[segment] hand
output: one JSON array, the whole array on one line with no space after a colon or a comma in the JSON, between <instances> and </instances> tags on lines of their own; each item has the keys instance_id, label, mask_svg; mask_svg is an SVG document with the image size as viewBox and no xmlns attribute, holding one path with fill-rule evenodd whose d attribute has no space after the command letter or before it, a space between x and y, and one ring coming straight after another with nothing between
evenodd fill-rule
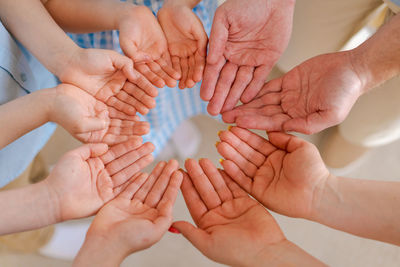
<instances>
[{"instance_id":1,"label":"hand","mask_svg":"<svg viewBox=\"0 0 400 267\"><path fill-rule=\"evenodd\" d=\"M59 124L80 141L86 143L105 143L109 145L117 144L126 141L134 136L139 136L147 134L149 130L149 126L148 122L140 122L138 116L128 116L108 106L82 90L74 86L66 84L60 84L54 89L55 93L54 101L51 103L50 120Z\"/></svg>"},{"instance_id":2,"label":"hand","mask_svg":"<svg viewBox=\"0 0 400 267\"><path fill-rule=\"evenodd\" d=\"M78 48L72 55L65 68L58 76L62 82L74 85L84 90L97 99L110 106L129 115L135 115L137 111L141 111L137 106L138 98L143 99L142 104L149 105L148 108L153 108L155 103L149 99L157 96L158 92L143 76L133 69L133 62L128 58L114 51L97 49L86 49ZM126 84L127 80L134 85Z\"/></svg>"},{"instance_id":3,"label":"hand","mask_svg":"<svg viewBox=\"0 0 400 267\"><path fill-rule=\"evenodd\" d=\"M294 5L295 0L228 0L217 9L215 15L210 37L209 51L201 91L202 100L209 101L208 111L212 115L216 115L221 112L232 110L240 99L245 104L254 98L264 83L270 71L286 48L291 34Z\"/></svg>"},{"instance_id":4,"label":"hand","mask_svg":"<svg viewBox=\"0 0 400 267\"><path fill-rule=\"evenodd\" d=\"M235 123L242 128L262 129L269 131L294 131L308 134L312 134L337 124L343 121L356 101L363 91L362 82L353 67L350 51L346 51L318 56L304 62L280 78L268 82L259 93L256 99L223 114L223 120L228 123Z\"/></svg>"},{"instance_id":5,"label":"hand","mask_svg":"<svg viewBox=\"0 0 400 267\"><path fill-rule=\"evenodd\" d=\"M45 181L57 204L58 210L58 221L62 221L90 216L94 214L106 203L117 196L126 186L126 182L145 167L152 162L153 158L150 153L154 150L154 146L150 143L142 144L141 138L136 138L109 148L104 144L88 144L69 152L62 157Z\"/></svg>"},{"instance_id":6,"label":"hand","mask_svg":"<svg viewBox=\"0 0 400 267\"><path fill-rule=\"evenodd\" d=\"M208 38L201 21L192 10L192 7L185 4L174 1L166 1L158 13L158 19L167 39L169 51L171 55L174 68L181 74L181 79L179 85L179 89L191 88L198 82L202 80L205 63L205 59L207 51L207 46Z\"/></svg>"},{"instance_id":7,"label":"hand","mask_svg":"<svg viewBox=\"0 0 400 267\"><path fill-rule=\"evenodd\" d=\"M198 228L187 222L174 222L173 227L180 231L190 242L206 256L214 261L233 266L256 266L260 264L257 260L260 254L264 253L270 245L283 243L287 241L273 217L269 214L267 210L254 200L249 197L244 191L223 172L217 170L209 160L203 159L198 162L188 159L185 164L188 174L184 173L183 182L181 188L187 206Z\"/></svg>"},{"instance_id":8,"label":"hand","mask_svg":"<svg viewBox=\"0 0 400 267\"><path fill-rule=\"evenodd\" d=\"M125 14L121 15L118 24L118 28L120 32L120 45L125 54L135 62L135 68L157 87L161 88L165 86L176 87L176 80L180 78L179 73L173 69L165 37L163 32L157 20L150 10L144 6L133 6L125 9Z\"/></svg>"},{"instance_id":9,"label":"hand","mask_svg":"<svg viewBox=\"0 0 400 267\"><path fill-rule=\"evenodd\" d=\"M172 209L176 199L182 180L182 174L177 171L178 165L177 161L171 160L168 164L165 162L159 162L150 175L139 173L129 181L129 185L126 188L118 197L111 201L99 211L89 229L87 235L85 242L75 262L92 261L85 258L88 254L90 258L90 250L95 247L103 253L95 253L95 258L102 257L108 262L111 258L115 258L114 263L106 266L119 266L119 264L125 257L134 252L145 249L158 242L168 229L172 222ZM89 265L99 266L93 262Z\"/></svg>"},{"instance_id":10,"label":"hand","mask_svg":"<svg viewBox=\"0 0 400 267\"><path fill-rule=\"evenodd\" d=\"M234 127L229 131L220 132L221 143L217 144L218 152L227 160L221 161L224 169L243 189L266 207L281 214L293 217L310 218L315 208L314 200L316 199L327 179L330 175L322 160L316 147L297 137L283 133L274 132L268 133L269 141L245 129Z\"/></svg>"}]
</instances>

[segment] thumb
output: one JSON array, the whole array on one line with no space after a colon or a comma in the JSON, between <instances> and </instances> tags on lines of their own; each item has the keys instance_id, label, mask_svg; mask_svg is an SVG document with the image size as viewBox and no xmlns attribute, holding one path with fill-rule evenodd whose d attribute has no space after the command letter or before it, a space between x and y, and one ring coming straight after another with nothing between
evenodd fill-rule
<instances>
[{"instance_id":1,"label":"thumb","mask_svg":"<svg viewBox=\"0 0 400 267\"><path fill-rule=\"evenodd\" d=\"M91 157L96 157L100 156L104 154L108 151L108 147L106 144L98 143L96 144L87 144L80 147L72 151L72 153L78 154L83 160L86 160Z\"/></svg>"},{"instance_id":2,"label":"thumb","mask_svg":"<svg viewBox=\"0 0 400 267\"><path fill-rule=\"evenodd\" d=\"M81 119L80 125L81 125L79 129L81 133L91 132L96 131L102 130L106 128L108 124L108 122L105 118L91 117L85 117Z\"/></svg>"},{"instance_id":3,"label":"thumb","mask_svg":"<svg viewBox=\"0 0 400 267\"><path fill-rule=\"evenodd\" d=\"M214 20L212 26L209 43L209 50L207 58L207 63L212 65L217 64L219 60L223 55L225 50L225 46L228 39L229 33L229 27L225 12L216 10L218 11L215 14Z\"/></svg>"},{"instance_id":4,"label":"thumb","mask_svg":"<svg viewBox=\"0 0 400 267\"><path fill-rule=\"evenodd\" d=\"M129 81L133 82L137 80L138 76L137 72L134 71L133 62L131 59L114 51L109 52L113 52L111 56L111 57L114 67L122 71Z\"/></svg>"},{"instance_id":5,"label":"thumb","mask_svg":"<svg viewBox=\"0 0 400 267\"><path fill-rule=\"evenodd\" d=\"M283 124L283 127L284 131L288 132L289 131L293 131L305 134L313 134L318 132L324 129L329 127L326 122L321 114L317 113L313 113L304 118L296 118L289 120Z\"/></svg>"},{"instance_id":6,"label":"thumb","mask_svg":"<svg viewBox=\"0 0 400 267\"><path fill-rule=\"evenodd\" d=\"M197 228L190 223L185 221L180 221L172 223L174 224L171 225L180 232L181 232L184 237L195 247L204 254L206 255L206 251L208 247L209 240L209 236L204 230Z\"/></svg>"}]
</instances>

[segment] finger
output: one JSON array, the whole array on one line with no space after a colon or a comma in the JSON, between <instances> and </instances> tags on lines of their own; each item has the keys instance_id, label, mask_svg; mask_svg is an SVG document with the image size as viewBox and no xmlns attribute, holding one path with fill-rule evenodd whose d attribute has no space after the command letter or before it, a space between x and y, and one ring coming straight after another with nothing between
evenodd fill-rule
<instances>
[{"instance_id":1,"label":"finger","mask_svg":"<svg viewBox=\"0 0 400 267\"><path fill-rule=\"evenodd\" d=\"M232 161L229 160L225 160L220 163L223 167L225 172L242 188L247 192L250 193L252 188L253 181L250 177L246 176L244 172Z\"/></svg>"},{"instance_id":2,"label":"finger","mask_svg":"<svg viewBox=\"0 0 400 267\"><path fill-rule=\"evenodd\" d=\"M247 103L251 101L259 92L262 88L266 81L268 75L272 68L272 66L263 65L263 66L258 67L255 69L253 78L249 85L246 88L242 95L241 100L243 103Z\"/></svg>"},{"instance_id":3,"label":"finger","mask_svg":"<svg viewBox=\"0 0 400 267\"><path fill-rule=\"evenodd\" d=\"M128 115L135 115L137 110L131 105L128 104L120 100L116 97L113 96L108 99L106 103L107 105L113 107L118 110Z\"/></svg>"},{"instance_id":4,"label":"finger","mask_svg":"<svg viewBox=\"0 0 400 267\"><path fill-rule=\"evenodd\" d=\"M104 136L102 141L107 144L110 145L116 145L127 141L133 138L137 138L139 136L127 135L116 135L108 133L107 132L105 136Z\"/></svg>"},{"instance_id":5,"label":"finger","mask_svg":"<svg viewBox=\"0 0 400 267\"><path fill-rule=\"evenodd\" d=\"M236 75L235 80L232 86L226 99L222 109L221 112L226 112L224 111L232 110L237 104L238 103L243 92L252 79L253 75L254 67L246 66L241 66L238 71Z\"/></svg>"},{"instance_id":6,"label":"finger","mask_svg":"<svg viewBox=\"0 0 400 267\"><path fill-rule=\"evenodd\" d=\"M154 159L152 155L150 154L146 154L146 155L137 160L127 167L121 171L117 173L111 177L113 182L114 186L118 186L122 184L128 180L131 177L142 170L151 163Z\"/></svg>"},{"instance_id":7,"label":"finger","mask_svg":"<svg viewBox=\"0 0 400 267\"><path fill-rule=\"evenodd\" d=\"M267 93L254 99L248 103L242 106L244 107L249 108L260 108L264 106L280 106L282 97L282 94L278 92L279 93Z\"/></svg>"},{"instance_id":8,"label":"finger","mask_svg":"<svg viewBox=\"0 0 400 267\"><path fill-rule=\"evenodd\" d=\"M183 78L182 77L182 72L181 67L180 58L176 56L173 56L171 57L173 69L178 73L179 73L180 78L179 79Z\"/></svg>"},{"instance_id":9,"label":"finger","mask_svg":"<svg viewBox=\"0 0 400 267\"><path fill-rule=\"evenodd\" d=\"M133 67L133 62L131 59L116 52L115 51L107 50L112 60L113 64L114 67L121 70L128 80L132 81L133 82L137 80L138 76Z\"/></svg>"},{"instance_id":10,"label":"finger","mask_svg":"<svg viewBox=\"0 0 400 267\"><path fill-rule=\"evenodd\" d=\"M201 159L200 158L199 163L204 172L209 179L222 202L223 203L225 202L233 199L233 195L231 193L229 189L226 185L220 173L217 169L209 159Z\"/></svg>"},{"instance_id":11,"label":"finger","mask_svg":"<svg viewBox=\"0 0 400 267\"><path fill-rule=\"evenodd\" d=\"M148 178L146 182L135 195L134 198L140 201L140 202L144 202L148 194L152 188L155 182L157 181L163 170L167 164L165 161L161 161L155 166Z\"/></svg>"},{"instance_id":12,"label":"finger","mask_svg":"<svg viewBox=\"0 0 400 267\"><path fill-rule=\"evenodd\" d=\"M194 186L191 180L186 172L182 171L181 171L183 178L181 189L185 202L192 217L196 224L198 224L201 218L208 210L205 204L201 198L198 192Z\"/></svg>"},{"instance_id":13,"label":"finger","mask_svg":"<svg viewBox=\"0 0 400 267\"><path fill-rule=\"evenodd\" d=\"M176 70L173 66L171 62L171 60L168 54L168 60L161 58L155 61L161 67L164 72L168 74L171 78L175 80L175 81L180 79L180 72Z\"/></svg>"},{"instance_id":14,"label":"finger","mask_svg":"<svg viewBox=\"0 0 400 267\"><path fill-rule=\"evenodd\" d=\"M169 87L175 87L177 83L175 79L174 78L169 76L161 67L159 64L153 61L149 63L147 63L147 64L152 72L154 73L163 80L165 84Z\"/></svg>"},{"instance_id":15,"label":"finger","mask_svg":"<svg viewBox=\"0 0 400 267\"><path fill-rule=\"evenodd\" d=\"M147 80L148 80L155 86L159 88L161 88L165 86L165 81L153 72L151 70L148 65L149 64L140 63L142 64L136 64L135 67L141 74L145 76Z\"/></svg>"},{"instance_id":16,"label":"finger","mask_svg":"<svg viewBox=\"0 0 400 267\"><path fill-rule=\"evenodd\" d=\"M248 104L237 107L230 111L223 113L223 118L225 122L229 122L231 123L236 121L237 124L237 119L240 117L248 116L252 116L252 115L265 117L267 119L272 117L275 115L281 115L287 118L289 118L289 116L285 113L280 105L262 105L262 106L258 108L249 107L246 105Z\"/></svg>"},{"instance_id":17,"label":"finger","mask_svg":"<svg viewBox=\"0 0 400 267\"><path fill-rule=\"evenodd\" d=\"M190 55L188 59L188 72L187 79L185 83L187 88L192 88L195 84L194 79L193 81L193 77L195 66L195 60L193 55Z\"/></svg>"},{"instance_id":18,"label":"finger","mask_svg":"<svg viewBox=\"0 0 400 267\"><path fill-rule=\"evenodd\" d=\"M125 103L130 106L134 107L136 111L137 111L142 114L147 114L149 111L149 109L144 105L136 99L123 90L121 90L116 96L119 100Z\"/></svg>"},{"instance_id":19,"label":"finger","mask_svg":"<svg viewBox=\"0 0 400 267\"><path fill-rule=\"evenodd\" d=\"M281 92L282 88L283 77L279 77L281 78L274 79L264 84L264 85L257 95L257 97L260 97L266 94L271 93L277 93Z\"/></svg>"},{"instance_id":20,"label":"finger","mask_svg":"<svg viewBox=\"0 0 400 267\"><path fill-rule=\"evenodd\" d=\"M185 89L186 87L186 81L188 77L188 59L186 58L180 58L181 67L182 73L181 79L179 83L179 88L181 89Z\"/></svg>"},{"instance_id":21,"label":"finger","mask_svg":"<svg viewBox=\"0 0 400 267\"><path fill-rule=\"evenodd\" d=\"M212 209L217 207L221 204L221 200L218 195L211 183L209 179L203 171L201 167L198 162L192 159L188 159L185 163L185 167L191 180L200 196L203 201L206 205L208 209Z\"/></svg>"},{"instance_id":22,"label":"finger","mask_svg":"<svg viewBox=\"0 0 400 267\"><path fill-rule=\"evenodd\" d=\"M271 144L282 150L286 151L290 153L291 153L296 150L303 146L308 145L309 143L295 136L288 134L280 132L272 132L268 134Z\"/></svg>"},{"instance_id":23,"label":"finger","mask_svg":"<svg viewBox=\"0 0 400 267\"><path fill-rule=\"evenodd\" d=\"M163 196L164 193L167 188L168 185L172 175L178 168L179 164L176 160L170 160L163 170L161 174L148 194L146 198L144 203L148 205L150 207L156 207Z\"/></svg>"},{"instance_id":24,"label":"finger","mask_svg":"<svg viewBox=\"0 0 400 267\"><path fill-rule=\"evenodd\" d=\"M145 182L148 176L148 174L144 173L139 173L133 177L129 183L127 187L119 194L120 197L128 199L132 199L134 194L136 193Z\"/></svg>"},{"instance_id":25,"label":"finger","mask_svg":"<svg viewBox=\"0 0 400 267\"><path fill-rule=\"evenodd\" d=\"M107 128L109 122L105 119L96 117L84 117L79 121L78 126L79 126L77 130L81 133L93 132L94 131L99 131ZM107 116L108 118L108 113Z\"/></svg>"},{"instance_id":26,"label":"finger","mask_svg":"<svg viewBox=\"0 0 400 267\"><path fill-rule=\"evenodd\" d=\"M114 108L114 107L109 106L107 107L109 116L112 119L126 120L133 121L138 121L139 119L140 118L136 115L128 115Z\"/></svg>"},{"instance_id":27,"label":"finger","mask_svg":"<svg viewBox=\"0 0 400 267\"><path fill-rule=\"evenodd\" d=\"M156 104L156 102L153 96L148 95L147 93L137 86L131 83L128 82L124 84L123 91L125 91L125 92L132 96L149 109L154 108Z\"/></svg>"},{"instance_id":28,"label":"finger","mask_svg":"<svg viewBox=\"0 0 400 267\"><path fill-rule=\"evenodd\" d=\"M229 144L245 158L256 166L259 167L265 162L265 156L253 148L230 131L222 131L219 135L221 141ZM220 153L222 157L227 158L224 156L229 156L224 154L226 151L219 147L221 143L217 143L217 149L219 153Z\"/></svg>"},{"instance_id":29,"label":"finger","mask_svg":"<svg viewBox=\"0 0 400 267\"><path fill-rule=\"evenodd\" d=\"M255 150L259 152L266 157L276 150L276 147L269 142L268 141L268 140L246 129L245 129L238 127L232 127L231 129L230 127L230 132L234 134L236 136L246 144L253 148Z\"/></svg>"},{"instance_id":30,"label":"finger","mask_svg":"<svg viewBox=\"0 0 400 267\"><path fill-rule=\"evenodd\" d=\"M237 65L229 62L223 67L218 81L216 87L214 94L207 108L208 112L212 115L217 115L220 113L223 106L231 88L233 82L235 78L238 67Z\"/></svg>"},{"instance_id":31,"label":"finger","mask_svg":"<svg viewBox=\"0 0 400 267\"><path fill-rule=\"evenodd\" d=\"M216 64L212 65L208 63L207 63L205 67L203 80L200 91L200 96L204 101L208 101L213 97L215 90L216 85L221 71L226 62L224 58L221 58Z\"/></svg>"},{"instance_id":32,"label":"finger","mask_svg":"<svg viewBox=\"0 0 400 267\"><path fill-rule=\"evenodd\" d=\"M119 119L111 119L110 122L109 126L112 127L133 127L139 123L145 123L145 125L149 125L149 123L148 122L140 121L123 120Z\"/></svg>"},{"instance_id":33,"label":"finger","mask_svg":"<svg viewBox=\"0 0 400 267\"><path fill-rule=\"evenodd\" d=\"M195 55L195 64L193 74L193 81L196 83L200 82L202 80L205 66L206 59L205 61L205 56L201 55L199 54L201 53L196 52Z\"/></svg>"},{"instance_id":34,"label":"finger","mask_svg":"<svg viewBox=\"0 0 400 267\"><path fill-rule=\"evenodd\" d=\"M247 197L248 197L248 193L241 188L225 171L221 170L220 171L221 175L229 189L231 191L234 198Z\"/></svg>"},{"instance_id":35,"label":"finger","mask_svg":"<svg viewBox=\"0 0 400 267\"><path fill-rule=\"evenodd\" d=\"M229 24L227 20L225 12L222 8L218 8L215 13L210 35L209 44L209 50L207 58L207 63L212 65L217 63L223 56L225 50L226 42L228 41L229 29Z\"/></svg>"},{"instance_id":36,"label":"finger","mask_svg":"<svg viewBox=\"0 0 400 267\"><path fill-rule=\"evenodd\" d=\"M158 91L157 88L154 87L149 80L148 80L142 75L138 73L138 77L135 82L131 82L136 85L142 90L152 97L156 97L158 95Z\"/></svg>"},{"instance_id":37,"label":"finger","mask_svg":"<svg viewBox=\"0 0 400 267\"><path fill-rule=\"evenodd\" d=\"M102 144L98 143L100 144L87 144L80 147L76 149L71 151L70 153L79 155L83 160L86 160L90 158L98 157L102 155L108 151L108 147L106 144Z\"/></svg>"},{"instance_id":38,"label":"finger","mask_svg":"<svg viewBox=\"0 0 400 267\"><path fill-rule=\"evenodd\" d=\"M143 141L141 137L135 137L123 143L110 147L110 149L103 155L100 158L105 165L125 154L136 149L141 146Z\"/></svg>"},{"instance_id":39,"label":"finger","mask_svg":"<svg viewBox=\"0 0 400 267\"><path fill-rule=\"evenodd\" d=\"M253 129L257 129L269 131L282 131L283 124L290 119L287 115L283 114L279 114L269 117L268 117L257 115L249 115L241 116L236 119L236 122L237 126L244 128Z\"/></svg>"},{"instance_id":40,"label":"finger","mask_svg":"<svg viewBox=\"0 0 400 267\"><path fill-rule=\"evenodd\" d=\"M245 176L254 177L258 169L257 166L248 160L237 151L229 144L224 142L223 142L218 145L218 152L227 160L231 160L247 175Z\"/></svg>"},{"instance_id":41,"label":"finger","mask_svg":"<svg viewBox=\"0 0 400 267\"><path fill-rule=\"evenodd\" d=\"M185 238L191 242L194 247L195 247L205 255L207 255L207 251L210 243L210 236L203 230L195 227L191 224L187 222L183 221L173 222L172 226L180 232Z\"/></svg>"},{"instance_id":42,"label":"finger","mask_svg":"<svg viewBox=\"0 0 400 267\"><path fill-rule=\"evenodd\" d=\"M180 187L182 183L183 176L181 172L177 171L174 171L169 180L168 186L163 194L162 198L159 202L157 206L157 208L162 216L172 216L173 206L176 200Z\"/></svg>"},{"instance_id":43,"label":"finger","mask_svg":"<svg viewBox=\"0 0 400 267\"><path fill-rule=\"evenodd\" d=\"M108 131L109 134L118 135L124 135L129 136L134 135L139 136L144 135L148 133L150 127L148 122L138 122L132 127L110 127Z\"/></svg>"}]
</instances>

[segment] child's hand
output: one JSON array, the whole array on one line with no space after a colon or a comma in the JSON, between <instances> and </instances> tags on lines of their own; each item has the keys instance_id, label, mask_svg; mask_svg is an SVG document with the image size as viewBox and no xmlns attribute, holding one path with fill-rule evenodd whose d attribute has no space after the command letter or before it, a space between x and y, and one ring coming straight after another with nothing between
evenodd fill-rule
<instances>
[{"instance_id":1,"label":"child's hand","mask_svg":"<svg viewBox=\"0 0 400 267\"><path fill-rule=\"evenodd\" d=\"M158 19L166 36L169 50L171 55L174 68L181 73L179 88L183 89L187 87L191 88L198 82L202 80L207 50L208 37L200 20L188 5L173 1L165 1L164 6L158 11Z\"/></svg>"},{"instance_id":2,"label":"child's hand","mask_svg":"<svg viewBox=\"0 0 400 267\"><path fill-rule=\"evenodd\" d=\"M242 188L269 209L288 216L295 217L309 218L313 212L320 192L325 182L330 175L323 162L316 147L297 137L283 133L273 132L268 134L269 141L245 129L234 127L229 131L220 132L221 143L217 144L218 152L227 160L221 161L224 169Z\"/></svg>"},{"instance_id":3,"label":"child's hand","mask_svg":"<svg viewBox=\"0 0 400 267\"><path fill-rule=\"evenodd\" d=\"M111 263L102 265L107 266L117 266L127 256L132 253L149 247L160 240L172 223L172 209L182 181L182 174L177 171L178 163L173 159L169 163L163 162L158 163L150 175L142 173L138 173L135 177L130 180L129 184L123 192L117 197L102 208L98 213L88 231L85 242L80 252L75 261L75 265L84 265L89 262L91 266L100 266L95 263L98 261ZM91 251L98 251L91 256Z\"/></svg>"},{"instance_id":4,"label":"child's hand","mask_svg":"<svg viewBox=\"0 0 400 267\"><path fill-rule=\"evenodd\" d=\"M147 7L143 6L133 6L125 9L125 14L122 14L118 23L118 27L120 34L120 45L125 54L131 58L135 63L135 68L157 87L161 88L165 86L176 87L176 80L180 78L179 73L173 69L165 37L163 32L155 17Z\"/></svg>"},{"instance_id":5,"label":"child's hand","mask_svg":"<svg viewBox=\"0 0 400 267\"><path fill-rule=\"evenodd\" d=\"M127 185L127 181L139 172L154 159L150 153L154 150L154 146L150 143L146 143L142 145L142 139L139 137L109 148L104 144L88 144L67 153L61 158L49 176L44 182L47 184L49 191L54 197L57 209L56 213L59 221L80 218L95 214L103 205L118 195Z\"/></svg>"},{"instance_id":6,"label":"child's hand","mask_svg":"<svg viewBox=\"0 0 400 267\"><path fill-rule=\"evenodd\" d=\"M84 90L97 99L114 108L129 115L135 115L138 110L143 114L149 111L138 109L136 104L140 98L145 99L141 102L148 108L154 108L155 102L148 99L158 96L157 89L153 87L149 81L134 69L132 60L114 51L97 49L86 49L78 48L69 60L64 69L58 76L62 82L74 85ZM127 90L126 85L126 80L138 87L133 90L131 85ZM139 92L136 91L139 87Z\"/></svg>"},{"instance_id":7,"label":"child's hand","mask_svg":"<svg viewBox=\"0 0 400 267\"><path fill-rule=\"evenodd\" d=\"M232 266L254 266L260 254L270 246L287 242L277 223L264 207L255 201L222 171L218 171L214 165L208 159L203 159L198 162L188 159L185 164L188 174L184 173L181 189L188 208L198 228L187 222L174 222L173 227L180 231L190 242L206 256L215 261Z\"/></svg>"},{"instance_id":8,"label":"child's hand","mask_svg":"<svg viewBox=\"0 0 400 267\"><path fill-rule=\"evenodd\" d=\"M147 122L140 122L138 116L129 116L112 108L80 89L74 86L66 84L60 84L54 89L55 93L54 101L52 101L49 119L59 124L80 141L87 143L104 143L111 145L126 141L134 136L139 136L147 134L150 126ZM134 86L126 84L125 87Z\"/></svg>"}]
</instances>

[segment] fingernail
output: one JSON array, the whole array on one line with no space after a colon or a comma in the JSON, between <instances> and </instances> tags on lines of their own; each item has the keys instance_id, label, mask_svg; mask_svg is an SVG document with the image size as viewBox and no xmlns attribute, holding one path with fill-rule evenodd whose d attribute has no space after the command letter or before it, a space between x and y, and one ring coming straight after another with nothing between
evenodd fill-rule
<instances>
[{"instance_id":1,"label":"fingernail","mask_svg":"<svg viewBox=\"0 0 400 267\"><path fill-rule=\"evenodd\" d=\"M176 234L180 234L181 232L177 229L171 226L168 230L170 232Z\"/></svg>"},{"instance_id":2,"label":"fingernail","mask_svg":"<svg viewBox=\"0 0 400 267\"><path fill-rule=\"evenodd\" d=\"M230 131L231 130L233 126L231 125L228 126L228 131Z\"/></svg>"},{"instance_id":3,"label":"fingernail","mask_svg":"<svg viewBox=\"0 0 400 267\"><path fill-rule=\"evenodd\" d=\"M216 148L220 143L218 140L215 144Z\"/></svg>"},{"instance_id":4,"label":"fingernail","mask_svg":"<svg viewBox=\"0 0 400 267\"><path fill-rule=\"evenodd\" d=\"M223 131L218 131L217 135L220 136L220 135L222 132Z\"/></svg>"},{"instance_id":5,"label":"fingernail","mask_svg":"<svg viewBox=\"0 0 400 267\"><path fill-rule=\"evenodd\" d=\"M219 162L222 164L224 160L225 159L219 159Z\"/></svg>"}]
</instances>

